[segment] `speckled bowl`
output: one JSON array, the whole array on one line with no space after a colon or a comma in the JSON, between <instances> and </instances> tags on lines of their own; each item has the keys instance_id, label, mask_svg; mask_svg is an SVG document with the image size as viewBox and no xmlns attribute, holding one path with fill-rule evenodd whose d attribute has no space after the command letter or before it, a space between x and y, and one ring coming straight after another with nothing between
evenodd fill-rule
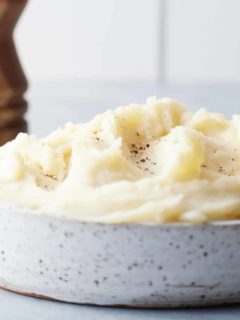
<instances>
[{"instance_id":1,"label":"speckled bowl","mask_svg":"<svg viewBox=\"0 0 240 320\"><path fill-rule=\"evenodd\" d=\"M0 286L7 289L30 295L70 302L103 305L117 305L153 307L168 307L214 305L236 302L240 301L240 221L213 223L201 226L195 226L183 224L147 225L111 225L82 223L77 221L34 214L17 209L2 207L0 214Z\"/></svg>"}]
</instances>

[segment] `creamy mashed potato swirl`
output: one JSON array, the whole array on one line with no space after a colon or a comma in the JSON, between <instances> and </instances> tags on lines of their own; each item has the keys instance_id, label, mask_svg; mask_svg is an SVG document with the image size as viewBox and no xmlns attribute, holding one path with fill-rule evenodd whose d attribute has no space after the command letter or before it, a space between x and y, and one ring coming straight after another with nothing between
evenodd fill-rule
<instances>
[{"instance_id":1,"label":"creamy mashed potato swirl","mask_svg":"<svg viewBox=\"0 0 240 320\"><path fill-rule=\"evenodd\" d=\"M75 125L70 123L43 139L38 139L34 136L21 133L12 141L0 148L0 202L10 204L29 209L33 212L74 218L88 222L117 223L151 223L155 224L178 221L194 223L201 223L213 220L238 219L240 215L240 116L236 115L230 120L225 119L223 115L211 113L202 108L194 114L187 112L182 104L168 98L161 99L149 98L144 105L133 104L100 114L89 122Z\"/></svg>"}]
</instances>

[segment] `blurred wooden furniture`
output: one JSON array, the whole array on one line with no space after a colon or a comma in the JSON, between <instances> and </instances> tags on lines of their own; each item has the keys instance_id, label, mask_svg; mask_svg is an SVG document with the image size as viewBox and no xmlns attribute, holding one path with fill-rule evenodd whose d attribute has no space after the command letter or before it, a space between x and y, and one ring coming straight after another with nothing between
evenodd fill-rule
<instances>
[{"instance_id":1,"label":"blurred wooden furniture","mask_svg":"<svg viewBox=\"0 0 240 320\"><path fill-rule=\"evenodd\" d=\"M27 88L27 82L19 61L15 47L13 37L13 31L18 19L22 12L28 0L0 0L0 136L1 134L1 128L5 128L10 126L19 127L23 120L22 121L23 116L27 109L27 103L23 96Z\"/></svg>"}]
</instances>

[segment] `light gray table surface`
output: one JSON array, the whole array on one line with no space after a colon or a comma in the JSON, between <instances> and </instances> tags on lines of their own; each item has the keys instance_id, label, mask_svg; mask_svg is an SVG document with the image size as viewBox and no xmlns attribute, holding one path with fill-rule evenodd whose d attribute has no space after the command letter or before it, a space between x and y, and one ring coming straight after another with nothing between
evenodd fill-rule
<instances>
[{"instance_id":1,"label":"light gray table surface","mask_svg":"<svg viewBox=\"0 0 240 320\"><path fill-rule=\"evenodd\" d=\"M27 116L30 132L42 137L67 122L79 122L86 121L99 112L132 102L143 102L149 96L155 95L159 97L168 96L183 101L192 111L204 106L215 112L224 112L228 117L233 113L240 113L240 85L217 85L213 84L207 85L172 85L164 86L154 83L104 84L94 83L84 83L73 81L71 82L52 82L36 83L31 86L28 92L29 110ZM75 320L79 319L90 320L106 320L110 319L137 320L159 319L170 320L213 320L235 320L240 319L240 305L228 307L191 309L163 310L132 309L122 308L111 308L76 305L64 303L47 301L23 296L0 289L0 320L21 320L25 319L42 320Z\"/></svg>"},{"instance_id":2,"label":"light gray table surface","mask_svg":"<svg viewBox=\"0 0 240 320\"><path fill-rule=\"evenodd\" d=\"M62 82L36 83L30 86L27 96L30 106L27 118L28 118L31 132L38 135L43 136L60 126L62 126L67 122L73 122L75 123L89 120L96 114L100 112L133 102L143 103L147 97L153 96L162 97L167 96L179 100L185 104L191 112L201 107L207 107L210 111L217 112L224 112L228 117L233 113L240 113L240 85L216 85L212 84L208 85L174 85L162 86L156 83L136 83L120 84L114 83L110 84L98 83L93 84L87 83L76 82Z\"/></svg>"}]
</instances>

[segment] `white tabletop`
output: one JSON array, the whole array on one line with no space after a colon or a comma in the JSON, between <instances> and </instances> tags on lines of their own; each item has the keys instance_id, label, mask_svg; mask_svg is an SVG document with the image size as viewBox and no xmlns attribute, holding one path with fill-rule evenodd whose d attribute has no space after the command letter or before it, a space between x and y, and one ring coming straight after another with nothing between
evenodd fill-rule
<instances>
[{"instance_id":1,"label":"white tabletop","mask_svg":"<svg viewBox=\"0 0 240 320\"><path fill-rule=\"evenodd\" d=\"M189 110L195 110L201 107L205 107L214 112L222 112L229 116L233 113L240 113L240 85L173 85L165 86L155 83L148 83L110 84L98 83L94 84L77 82L54 82L48 83L37 83L31 86L27 96L30 103L30 107L28 115L31 132L38 135L46 135L59 126L63 125L67 122L82 122L90 119L97 113L122 105L126 105L132 102L136 102L143 103L147 97L152 96L162 97L167 96L179 100L185 104Z\"/></svg>"},{"instance_id":2,"label":"white tabletop","mask_svg":"<svg viewBox=\"0 0 240 320\"><path fill-rule=\"evenodd\" d=\"M212 111L225 113L229 116L233 113L240 113L240 86L234 85L215 85L201 86L197 85L167 86L162 86L158 84L143 83L133 84L92 84L72 82L66 83L42 83L34 84L29 91L28 96L30 107L28 116L30 131L39 136L43 136L49 133L57 127L62 125L66 122L78 122L87 120L99 112L132 102L142 102L149 96L169 96L182 101L192 110L202 107L207 107ZM76 305L64 303L47 301L23 296L0 289L0 320L7 320L41 320L68 320L78 319L91 320L126 319L151 320L155 319L174 320L209 320L213 319L222 320L240 320L240 306L213 308L166 310L158 310L115 308L111 308Z\"/></svg>"},{"instance_id":3,"label":"white tabletop","mask_svg":"<svg viewBox=\"0 0 240 320\"><path fill-rule=\"evenodd\" d=\"M65 303L47 301L23 296L2 290L0 290L0 319L3 320L79 320L77 319L86 320L240 320L240 307L201 308L195 309L160 310L146 309L137 309L119 308L101 307L77 305Z\"/></svg>"}]
</instances>

